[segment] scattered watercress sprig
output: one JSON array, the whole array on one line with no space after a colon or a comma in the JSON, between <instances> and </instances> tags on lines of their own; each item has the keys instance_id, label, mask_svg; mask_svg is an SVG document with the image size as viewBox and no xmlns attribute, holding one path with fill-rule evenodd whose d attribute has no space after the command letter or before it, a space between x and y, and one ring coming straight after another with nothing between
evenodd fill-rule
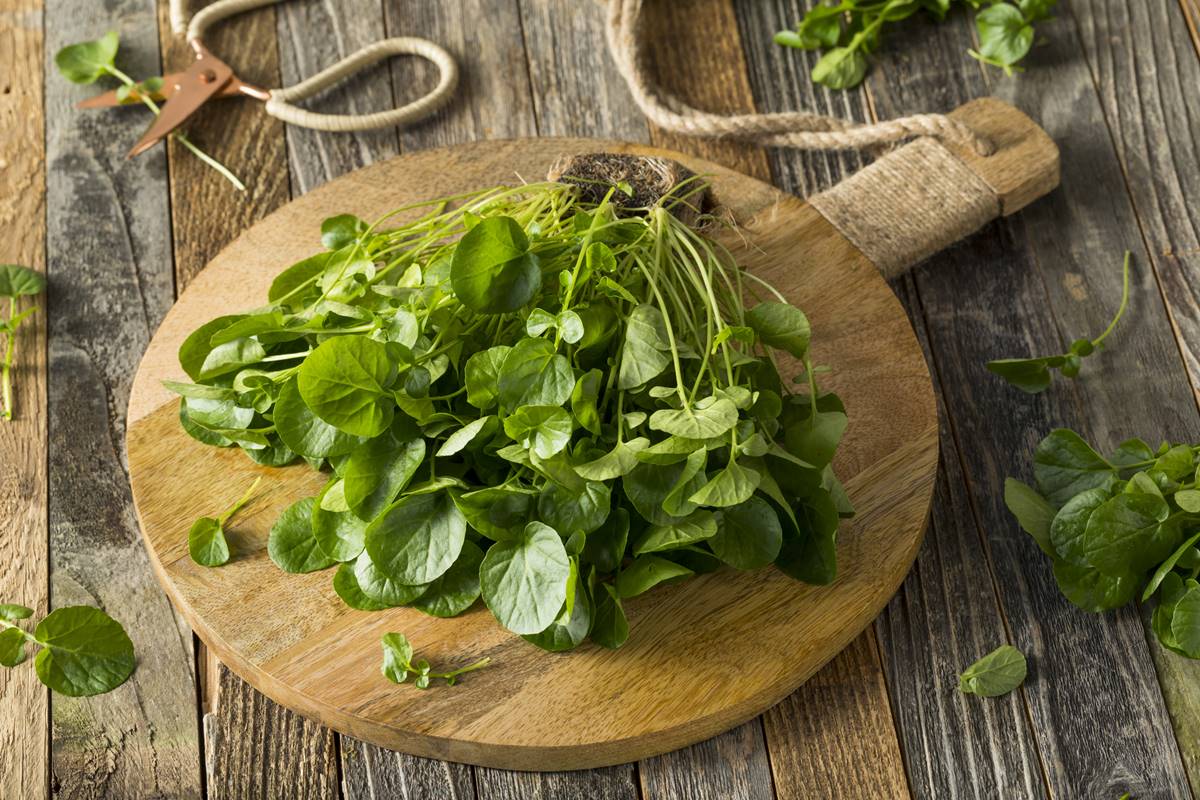
<instances>
[{"instance_id":1,"label":"scattered watercress sprig","mask_svg":"<svg viewBox=\"0 0 1200 800\"><path fill-rule=\"evenodd\" d=\"M65 46L56 53L55 63L61 75L77 84L89 85L106 76L110 76L120 81L122 86L118 88L118 99L124 102L141 102L157 116L162 112L152 95L162 88L162 77L154 77L138 82L116 67L115 61L119 46L119 38L116 31L110 31L99 39ZM175 131L169 134L204 163L215 170L240 191L245 191L245 185L224 165L192 143L183 131Z\"/></svg>"},{"instance_id":2,"label":"scattered watercress sprig","mask_svg":"<svg viewBox=\"0 0 1200 800\"><path fill-rule=\"evenodd\" d=\"M483 668L490 664L490 657L485 657L476 662L462 668L439 673L432 672L428 661L421 659L413 661L414 652L412 646L402 633L385 633L381 640L383 655L381 672L391 683L402 684L411 678L417 689L426 689L430 687L432 679L443 679L449 687L455 685L461 675Z\"/></svg>"},{"instance_id":3,"label":"scattered watercress sprig","mask_svg":"<svg viewBox=\"0 0 1200 800\"><path fill-rule=\"evenodd\" d=\"M27 659L26 646L31 645L41 648L36 654L34 666L39 680L53 691L70 696L90 696L110 691L123 683L133 672L135 665L133 644L121 625L99 609L87 606L72 606L54 610L41 620L31 634L17 623L33 616L33 609L15 604L0 604L0 666L15 667Z\"/></svg>"},{"instance_id":4,"label":"scattered watercress sprig","mask_svg":"<svg viewBox=\"0 0 1200 800\"><path fill-rule=\"evenodd\" d=\"M1080 338L1072 342L1067 352L1060 355L1033 358L992 360L987 363L988 370L1001 377L1014 386L1030 394L1040 393L1051 385L1052 370L1058 370L1063 376L1073 379L1078 376L1082 360L1100 349L1123 315L1128 305L1130 290L1130 271L1131 253L1126 251L1123 264L1123 286L1121 299L1116 313L1104 331L1094 339Z\"/></svg>"},{"instance_id":5,"label":"scattered watercress sprig","mask_svg":"<svg viewBox=\"0 0 1200 800\"><path fill-rule=\"evenodd\" d=\"M1073 431L1058 428L1044 438L1035 451L1034 468L1037 490L1011 477L1006 480L1004 500L1020 525L1052 560L1055 579L1066 598L1085 610L1100 612L1125 606L1140 593L1143 602L1159 598L1152 620L1153 630L1164 647L1191 658L1200 658L1200 488L1200 445L1162 443L1156 450L1140 439L1127 440L1105 458Z\"/></svg>"},{"instance_id":6,"label":"scattered watercress sprig","mask_svg":"<svg viewBox=\"0 0 1200 800\"><path fill-rule=\"evenodd\" d=\"M1025 656L1016 648L1010 645L1003 645L971 664L960 676L959 685L960 691L966 694L973 694L983 697L994 697L1006 694L1014 690L1024 682L1027 674L1027 664Z\"/></svg>"},{"instance_id":7,"label":"scattered watercress sprig","mask_svg":"<svg viewBox=\"0 0 1200 800\"><path fill-rule=\"evenodd\" d=\"M813 81L834 89L845 89L861 84L868 67L868 56L880 49L885 25L905 19L923 11L941 22L954 5L966 5L977 11L975 21L980 44L979 50L969 49L968 54L986 64L998 67L1011 75L1034 43L1034 23L1049 19L1057 0L836 0L828 0L812 7L794 28L777 33L774 38L777 44L804 50L821 50L823 54L811 71Z\"/></svg>"},{"instance_id":8,"label":"scattered watercress sprig","mask_svg":"<svg viewBox=\"0 0 1200 800\"><path fill-rule=\"evenodd\" d=\"M21 325L38 310L36 306L17 312L17 299L22 296L36 296L45 290L45 278L43 274L22 266L10 264L0 264L0 299L8 298L8 318L0 317L0 333L5 340L3 361L0 365L0 416L8 422L13 419L14 407L11 373L16 353L17 332Z\"/></svg>"},{"instance_id":9,"label":"scattered watercress sprig","mask_svg":"<svg viewBox=\"0 0 1200 800\"><path fill-rule=\"evenodd\" d=\"M262 480L260 476L237 502L217 517L201 517L194 522L189 531L188 538L188 547L190 556L194 562L202 566L213 567L227 563L231 555L224 529L225 523L249 501Z\"/></svg>"},{"instance_id":10,"label":"scattered watercress sprig","mask_svg":"<svg viewBox=\"0 0 1200 800\"><path fill-rule=\"evenodd\" d=\"M407 206L373 223L342 214L322 223L321 251L279 273L262 308L216 318L192 333L179 349L180 363L192 382L167 384L181 399L181 423L202 444L240 448L259 465L282 466L300 459L330 475L318 496L297 499L271 528L267 551L282 571L302 573L336 567L332 588L346 604L366 612L407 605L434 616L456 617L481 598L501 625L547 651L568 650L587 640L618 648L630 634L623 604L646 591L721 567L756 569L772 564L798 580L827 584L836 576L836 529L853 510L830 465L848 421L840 399L818 389L807 317L761 280L739 269L723 246L672 212L693 205L704 185L687 182L649 208L621 209L611 200L620 187L593 196L568 183L549 182L491 189Z\"/></svg>"}]
</instances>

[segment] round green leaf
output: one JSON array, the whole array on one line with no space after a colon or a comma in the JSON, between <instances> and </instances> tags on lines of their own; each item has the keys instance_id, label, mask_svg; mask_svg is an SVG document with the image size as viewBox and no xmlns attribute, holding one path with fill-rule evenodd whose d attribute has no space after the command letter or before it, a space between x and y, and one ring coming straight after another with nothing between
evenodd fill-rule
<instances>
[{"instance_id":1,"label":"round green leaf","mask_svg":"<svg viewBox=\"0 0 1200 800\"><path fill-rule=\"evenodd\" d=\"M274 420L277 434L287 447L298 454L307 458L329 458L349 453L362 441L359 437L343 432L316 416L300 396L296 378L292 378L282 386L274 408Z\"/></svg>"},{"instance_id":2,"label":"round green leaf","mask_svg":"<svg viewBox=\"0 0 1200 800\"><path fill-rule=\"evenodd\" d=\"M268 553L272 561L283 571L296 574L324 569L337 563L322 551L313 533L312 514L316 502L315 498L305 498L292 504L277 519L270 532L268 540Z\"/></svg>"},{"instance_id":3,"label":"round green leaf","mask_svg":"<svg viewBox=\"0 0 1200 800\"><path fill-rule=\"evenodd\" d=\"M482 220L463 236L455 248L451 266L451 284L455 294L464 305L478 313L492 314L513 312L528 304L536 295L541 286L542 277L537 257L529 251L529 241L519 223L508 216L495 216Z\"/></svg>"},{"instance_id":4,"label":"round green leaf","mask_svg":"<svg viewBox=\"0 0 1200 800\"><path fill-rule=\"evenodd\" d=\"M480 568L483 558L483 551L472 542L466 540L457 560L444 574L429 584L424 593L412 603L414 607L430 615L440 617L454 617L466 611L480 595Z\"/></svg>"},{"instance_id":5,"label":"round green leaf","mask_svg":"<svg viewBox=\"0 0 1200 800\"><path fill-rule=\"evenodd\" d=\"M539 458L547 459L562 451L570 443L573 427L572 418L566 410L558 406L527 406L518 407L515 412L504 419L504 429L506 434L523 446L533 451Z\"/></svg>"},{"instance_id":6,"label":"round green leaf","mask_svg":"<svg viewBox=\"0 0 1200 800\"><path fill-rule=\"evenodd\" d=\"M575 384L575 377L568 360L557 352L552 342L539 338L526 338L518 342L507 355L498 374L499 397L502 408L510 413L522 406L561 406L569 400Z\"/></svg>"},{"instance_id":7,"label":"round green leaf","mask_svg":"<svg viewBox=\"0 0 1200 800\"><path fill-rule=\"evenodd\" d=\"M709 545L715 555L729 565L742 570L751 570L760 568L775 561L779 554L782 543L782 528L778 516L768 502L758 497L752 497L747 501L726 509L719 515L717 532L709 541Z\"/></svg>"},{"instance_id":8,"label":"round green leaf","mask_svg":"<svg viewBox=\"0 0 1200 800\"><path fill-rule=\"evenodd\" d=\"M216 519L208 517L203 517L196 520L189 531L188 540L189 553L193 561L201 566L214 567L227 563L230 557L230 550L221 523Z\"/></svg>"},{"instance_id":9,"label":"round green leaf","mask_svg":"<svg viewBox=\"0 0 1200 800\"><path fill-rule=\"evenodd\" d=\"M121 625L99 609L85 606L73 606L54 610L35 627L34 637L43 647L35 657L35 669L40 680L54 691L70 696L90 696L110 691L123 683L133 672L135 665L133 644Z\"/></svg>"},{"instance_id":10,"label":"round green leaf","mask_svg":"<svg viewBox=\"0 0 1200 800\"><path fill-rule=\"evenodd\" d=\"M366 534L366 549L374 565L386 576L399 583L413 585L429 583L447 571L459 557L465 538L466 520L446 492L439 492L406 497L391 506L369 525Z\"/></svg>"},{"instance_id":11,"label":"round green leaf","mask_svg":"<svg viewBox=\"0 0 1200 800\"><path fill-rule=\"evenodd\" d=\"M1003 645L969 666L960 676L959 689L964 693L987 697L1001 696L1014 690L1024 681L1027 673L1027 663L1023 653L1010 645Z\"/></svg>"},{"instance_id":12,"label":"round green leaf","mask_svg":"<svg viewBox=\"0 0 1200 800\"><path fill-rule=\"evenodd\" d=\"M773 348L785 351L798 359L802 359L806 356L811 336L811 327L805 314L790 304L772 301L760 303L746 313L746 322L755 332L763 343Z\"/></svg>"},{"instance_id":13,"label":"round green leaf","mask_svg":"<svg viewBox=\"0 0 1200 800\"><path fill-rule=\"evenodd\" d=\"M1175 641L1180 649L1191 658L1200 658L1200 589L1193 580L1192 586L1175 604L1171 622L1171 630Z\"/></svg>"},{"instance_id":14,"label":"round green leaf","mask_svg":"<svg viewBox=\"0 0 1200 800\"><path fill-rule=\"evenodd\" d=\"M10 264L0 264L0 297L6 297L13 298L24 295L37 295L45 289L46 281L43 274L26 267Z\"/></svg>"},{"instance_id":15,"label":"round green leaf","mask_svg":"<svg viewBox=\"0 0 1200 800\"><path fill-rule=\"evenodd\" d=\"M70 45L56 52L55 63L60 73L69 80L78 84L90 84L109 72L114 65L114 61L119 45L119 39L116 31L108 31L101 39Z\"/></svg>"},{"instance_id":16,"label":"round green leaf","mask_svg":"<svg viewBox=\"0 0 1200 800\"><path fill-rule=\"evenodd\" d=\"M298 373L298 386L300 397L316 416L345 433L357 436L374 437L382 433L391 422L396 404L386 390L394 377L394 367L383 344L363 336L336 336L319 345L303 362Z\"/></svg>"},{"instance_id":17,"label":"round green leaf","mask_svg":"<svg viewBox=\"0 0 1200 800\"><path fill-rule=\"evenodd\" d=\"M324 500L338 483L335 481L328 484L316 498L311 510L312 533L322 553L329 558L338 562L346 562L355 559L364 550L366 523L349 510L332 510L324 507ZM343 482L338 489L344 491L345 486Z\"/></svg>"},{"instance_id":18,"label":"round green leaf","mask_svg":"<svg viewBox=\"0 0 1200 800\"><path fill-rule=\"evenodd\" d=\"M394 581L381 572L372 562L368 553L362 552L354 563L354 575L361 592L373 602L389 607L408 605L418 599L426 590L427 584L409 585Z\"/></svg>"},{"instance_id":19,"label":"round green leaf","mask_svg":"<svg viewBox=\"0 0 1200 800\"><path fill-rule=\"evenodd\" d=\"M686 567L653 555L640 555L619 574L616 581L616 590L619 597L625 599L639 595L661 583L691 576L694 572Z\"/></svg>"},{"instance_id":20,"label":"round green leaf","mask_svg":"<svg viewBox=\"0 0 1200 800\"><path fill-rule=\"evenodd\" d=\"M350 607L358 610L369 611L378 611L390 607L386 604L378 602L367 596L359 586L355 573L355 563L341 563L338 568L333 579L333 586L336 594Z\"/></svg>"},{"instance_id":21,"label":"round green leaf","mask_svg":"<svg viewBox=\"0 0 1200 800\"><path fill-rule=\"evenodd\" d=\"M569 560L558 533L544 524L530 522L519 539L496 543L485 553L480 570L481 591L486 603L499 622L506 628L518 634L532 634L540 632L553 622L566 600L567 583L570 572Z\"/></svg>"},{"instance_id":22,"label":"round green leaf","mask_svg":"<svg viewBox=\"0 0 1200 800\"><path fill-rule=\"evenodd\" d=\"M342 469L346 501L350 510L362 520L369 522L379 516L398 496L409 483L426 454L426 442L415 428L399 430L399 425L394 423L389 432L365 442L353 451ZM404 419L404 415L398 415L397 421Z\"/></svg>"}]
</instances>

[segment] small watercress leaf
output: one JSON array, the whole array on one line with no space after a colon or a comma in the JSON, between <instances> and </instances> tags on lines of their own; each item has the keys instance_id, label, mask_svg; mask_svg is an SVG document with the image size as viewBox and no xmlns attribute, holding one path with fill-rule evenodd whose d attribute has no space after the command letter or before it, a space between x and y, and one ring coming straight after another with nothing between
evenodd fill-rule
<instances>
[{"instance_id":1,"label":"small watercress leaf","mask_svg":"<svg viewBox=\"0 0 1200 800\"><path fill-rule=\"evenodd\" d=\"M403 415L397 415L388 433L368 440L351 452L341 471L346 502L350 511L365 522L373 521L394 501L409 483L426 456L426 442Z\"/></svg>"},{"instance_id":2,"label":"small watercress leaf","mask_svg":"<svg viewBox=\"0 0 1200 800\"><path fill-rule=\"evenodd\" d=\"M268 554L272 561L284 572L300 574L324 569L337 563L323 552L314 535L312 519L316 498L304 498L294 503L283 512L272 527L268 539Z\"/></svg>"},{"instance_id":3,"label":"small watercress leaf","mask_svg":"<svg viewBox=\"0 0 1200 800\"><path fill-rule=\"evenodd\" d=\"M638 453L649 445L649 440L643 437L637 437L626 442L619 442L614 445L613 449L603 455L588 462L574 466L575 471L583 478L596 481L609 481L626 475L638 465Z\"/></svg>"},{"instance_id":4,"label":"small watercress leaf","mask_svg":"<svg viewBox=\"0 0 1200 800\"><path fill-rule=\"evenodd\" d=\"M409 605L419 599L427 589L428 584L418 584L414 585L404 584L391 579L377 568L368 553L364 550L353 563L354 578L362 594L372 602L387 607L392 607Z\"/></svg>"},{"instance_id":5,"label":"small watercress leaf","mask_svg":"<svg viewBox=\"0 0 1200 800\"><path fill-rule=\"evenodd\" d=\"M132 642L121 625L98 608L83 606L71 606L54 610L39 622L32 635L43 646L35 658L35 670L40 680L56 692L73 697L94 695L110 691L125 682L135 669L135 658Z\"/></svg>"},{"instance_id":6,"label":"small watercress leaf","mask_svg":"<svg viewBox=\"0 0 1200 800\"><path fill-rule=\"evenodd\" d=\"M1023 683L1027 674L1027 662L1025 656L1018 650L1010 645L1003 645L972 664L960 675L959 690L965 694L973 694L983 697L997 697L1011 692Z\"/></svg>"},{"instance_id":7,"label":"small watercress leaf","mask_svg":"<svg viewBox=\"0 0 1200 800\"><path fill-rule=\"evenodd\" d=\"M1004 500L1009 510L1016 518L1021 528L1032 537L1039 547L1047 555L1053 558L1057 555L1050 537L1051 524L1055 516L1055 509L1039 494L1026 484L1013 478L1007 478L1005 482Z\"/></svg>"},{"instance_id":8,"label":"small watercress leaf","mask_svg":"<svg viewBox=\"0 0 1200 800\"><path fill-rule=\"evenodd\" d=\"M1155 546L1155 539L1161 524L1169 514L1169 509L1162 497L1154 495L1122 493L1108 500L1093 512L1087 522L1084 558L1086 563L1109 575L1120 575L1132 570L1140 572L1157 563L1174 548L1175 542L1171 542L1165 553Z\"/></svg>"},{"instance_id":9,"label":"small watercress leaf","mask_svg":"<svg viewBox=\"0 0 1200 800\"><path fill-rule=\"evenodd\" d=\"M413 602L414 607L428 614L438 617L454 617L468 610L480 595L480 581L479 576L483 555L482 550L471 541L465 541L458 558L448 570L428 585L420 597Z\"/></svg>"},{"instance_id":10,"label":"small watercress leaf","mask_svg":"<svg viewBox=\"0 0 1200 800\"><path fill-rule=\"evenodd\" d=\"M813 68L811 74L813 81L833 89L845 89L858 85L864 78L867 66L866 58L860 50L846 47L835 47L825 53Z\"/></svg>"},{"instance_id":11,"label":"small watercress leaf","mask_svg":"<svg viewBox=\"0 0 1200 800\"><path fill-rule=\"evenodd\" d=\"M1114 609L1126 605L1136 594L1139 583L1138 577L1132 573L1116 575L1107 575L1092 567L1076 565L1061 559L1055 561L1053 567L1054 576L1061 592L1071 602L1082 609L1096 613Z\"/></svg>"},{"instance_id":12,"label":"small watercress leaf","mask_svg":"<svg viewBox=\"0 0 1200 800\"><path fill-rule=\"evenodd\" d=\"M601 435L601 420L596 404L598 398L603 376L602 372L598 369L591 369L580 376L573 389L570 398L571 412L581 427L597 436Z\"/></svg>"},{"instance_id":13,"label":"small watercress leaf","mask_svg":"<svg viewBox=\"0 0 1200 800\"><path fill-rule=\"evenodd\" d=\"M217 519L209 517L201 517L194 522L189 531L188 538L189 555L194 562L202 566L215 567L227 563L231 555L222 525Z\"/></svg>"},{"instance_id":14,"label":"small watercress leaf","mask_svg":"<svg viewBox=\"0 0 1200 800\"><path fill-rule=\"evenodd\" d=\"M635 557L648 553L653 553L677 549L710 539L717 533L717 519L711 511L698 510L688 516L665 525L648 527L634 543L633 552Z\"/></svg>"},{"instance_id":15,"label":"small watercress leaf","mask_svg":"<svg viewBox=\"0 0 1200 800\"><path fill-rule=\"evenodd\" d=\"M26 658L25 645L27 641L25 635L20 629L14 627L0 630L0 666L13 667L23 662Z\"/></svg>"},{"instance_id":16,"label":"small watercress leaf","mask_svg":"<svg viewBox=\"0 0 1200 800\"><path fill-rule=\"evenodd\" d=\"M499 396L499 374L504 363L512 348L505 345L497 345L474 354L467 360L464 373L464 382L467 389L467 402L481 410L487 410L497 403Z\"/></svg>"},{"instance_id":17,"label":"small watercress leaf","mask_svg":"<svg viewBox=\"0 0 1200 800\"><path fill-rule=\"evenodd\" d=\"M1088 524L1092 514L1108 500L1110 495L1106 489L1088 489L1073 497L1054 515L1050 528L1051 557L1057 556L1077 565L1088 566Z\"/></svg>"},{"instance_id":18,"label":"small watercress leaf","mask_svg":"<svg viewBox=\"0 0 1200 800\"><path fill-rule=\"evenodd\" d=\"M671 362L669 352L670 346L662 313L657 307L641 303L632 309L627 320L618 376L618 388L624 390L639 388L662 373Z\"/></svg>"},{"instance_id":19,"label":"small watercress leaf","mask_svg":"<svg viewBox=\"0 0 1200 800\"><path fill-rule=\"evenodd\" d=\"M1200 586L1193 585L1175 602L1171 622L1171 632L1178 648L1190 658L1200 658Z\"/></svg>"},{"instance_id":20,"label":"small watercress leaf","mask_svg":"<svg viewBox=\"0 0 1200 800\"><path fill-rule=\"evenodd\" d=\"M357 610L370 611L377 611L385 609L388 605L376 601L366 595L362 590L355 576L355 564L347 562L339 565L333 579L333 587L336 593L348 606Z\"/></svg>"},{"instance_id":21,"label":"small watercress leaf","mask_svg":"<svg viewBox=\"0 0 1200 800\"><path fill-rule=\"evenodd\" d=\"M406 637L399 633L386 633L380 638L383 651L382 674L390 681L397 684L403 683L407 680L413 655L413 650Z\"/></svg>"},{"instance_id":22,"label":"small watercress leaf","mask_svg":"<svg viewBox=\"0 0 1200 800\"><path fill-rule=\"evenodd\" d=\"M980 41L980 54L985 62L1008 68L1020 61L1028 52L1033 42L1033 29L1019 9L1007 3L996 3L981 11L976 16L976 26Z\"/></svg>"},{"instance_id":23,"label":"small watercress leaf","mask_svg":"<svg viewBox=\"0 0 1200 800\"><path fill-rule=\"evenodd\" d=\"M321 225L321 243L327 250L336 251L356 243L367 233L369 227L366 222L351 214L343 214L325 219Z\"/></svg>"},{"instance_id":24,"label":"small watercress leaf","mask_svg":"<svg viewBox=\"0 0 1200 800\"><path fill-rule=\"evenodd\" d=\"M509 416L504 419L503 425L506 434L523 446L533 451L539 458L548 459L565 449L570 442L573 426L571 415L562 407L547 405L525 405L518 408Z\"/></svg>"},{"instance_id":25,"label":"small watercress leaf","mask_svg":"<svg viewBox=\"0 0 1200 800\"><path fill-rule=\"evenodd\" d=\"M451 282L456 297L466 306L479 313L492 314L513 312L528 304L536 295L541 286L542 276L537 256L531 252L528 238L518 222L507 215L485 218L465 234L455 248L451 266Z\"/></svg>"},{"instance_id":26,"label":"small watercress leaf","mask_svg":"<svg viewBox=\"0 0 1200 800\"><path fill-rule=\"evenodd\" d=\"M1184 556L1192 550L1200 541L1200 531L1185 541L1166 559L1160 564L1146 586L1142 596L1142 601L1146 603Z\"/></svg>"},{"instance_id":27,"label":"small watercress leaf","mask_svg":"<svg viewBox=\"0 0 1200 800\"><path fill-rule=\"evenodd\" d=\"M1160 471L1172 480L1180 480L1194 473L1195 469L1193 462L1194 458L1192 448L1187 445L1180 444L1172 447L1165 453L1158 457L1155 461L1152 468Z\"/></svg>"},{"instance_id":28,"label":"small watercress leaf","mask_svg":"<svg viewBox=\"0 0 1200 800\"><path fill-rule=\"evenodd\" d=\"M1186 489L1175 492L1173 496L1175 501L1183 511L1190 513L1200 513L1200 490L1192 489Z\"/></svg>"},{"instance_id":29,"label":"small watercress leaf","mask_svg":"<svg viewBox=\"0 0 1200 800\"><path fill-rule=\"evenodd\" d=\"M455 431L449 436L438 450L435 455L439 457L447 457L455 455L462 451L490 426L494 426L496 417L489 415L474 420Z\"/></svg>"},{"instance_id":30,"label":"small watercress leaf","mask_svg":"<svg viewBox=\"0 0 1200 800\"><path fill-rule=\"evenodd\" d=\"M24 266L12 264L0 264L0 297L11 298L22 296L31 296L39 294L45 289L46 281L44 274Z\"/></svg>"},{"instance_id":31,"label":"small watercress leaf","mask_svg":"<svg viewBox=\"0 0 1200 800\"><path fill-rule=\"evenodd\" d=\"M532 509L533 499L529 492L503 486L488 487L465 493L452 493L452 498L472 529L495 541L517 538L527 523Z\"/></svg>"},{"instance_id":32,"label":"small watercress leaf","mask_svg":"<svg viewBox=\"0 0 1200 800\"><path fill-rule=\"evenodd\" d=\"M608 517L612 506L610 486L602 482L588 481L580 491L573 490L553 482L548 482L539 494L537 507L540 520L566 537L578 533L589 534L602 526Z\"/></svg>"},{"instance_id":33,"label":"small watercress leaf","mask_svg":"<svg viewBox=\"0 0 1200 800\"><path fill-rule=\"evenodd\" d=\"M564 611L566 619L558 619L540 633L524 635L525 640L549 652L562 652L572 649L582 643L591 630L593 622L593 610L592 603L585 581L577 580L572 588L573 602L566 604L571 606L569 612Z\"/></svg>"},{"instance_id":34,"label":"small watercress leaf","mask_svg":"<svg viewBox=\"0 0 1200 800\"><path fill-rule=\"evenodd\" d=\"M341 509L326 509L326 500L334 489L344 493L345 485L341 480L330 481L317 497L311 510L312 534L321 552L330 559L337 562L346 562L354 560L364 550L366 523L346 507L344 495L342 497Z\"/></svg>"},{"instance_id":35,"label":"small watercress leaf","mask_svg":"<svg viewBox=\"0 0 1200 800\"><path fill-rule=\"evenodd\" d=\"M649 425L651 429L677 436L694 439L708 439L724 435L736 425L738 420L738 411L734 403L723 397L701 407L699 405L682 409L661 409L650 414Z\"/></svg>"},{"instance_id":36,"label":"small watercress leaf","mask_svg":"<svg viewBox=\"0 0 1200 800\"><path fill-rule=\"evenodd\" d=\"M552 342L539 338L525 338L512 348L505 358L499 371L498 386L501 408L510 414L522 406L561 406L568 401L575 384L575 378L569 362L565 357L557 353Z\"/></svg>"},{"instance_id":37,"label":"small watercress leaf","mask_svg":"<svg viewBox=\"0 0 1200 800\"><path fill-rule=\"evenodd\" d=\"M6 620L11 622L31 617L33 613L33 609L22 605L5 603L0 605L0 619Z\"/></svg>"},{"instance_id":38,"label":"small watercress leaf","mask_svg":"<svg viewBox=\"0 0 1200 800\"><path fill-rule=\"evenodd\" d=\"M1049 368L1061 366L1064 360L1061 356L1050 357L1019 359L998 359L987 362L986 366L988 370L1004 379L1012 385L1029 394L1038 394L1051 386L1052 378Z\"/></svg>"},{"instance_id":39,"label":"small watercress leaf","mask_svg":"<svg viewBox=\"0 0 1200 800\"><path fill-rule=\"evenodd\" d=\"M803 359L807 353L811 337L811 327L806 315L796 307L786 303L772 301L760 303L746 313L746 324L756 332L761 342L767 346L787 352L797 359Z\"/></svg>"},{"instance_id":40,"label":"small watercress leaf","mask_svg":"<svg viewBox=\"0 0 1200 800\"><path fill-rule=\"evenodd\" d=\"M481 591L486 604L500 623L510 631L520 634L536 634L552 623L565 603L570 564L561 539L555 530L539 522L530 522L519 538L494 544L484 556L480 570Z\"/></svg>"},{"instance_id":41,"label":"small watercress leaf","mask_svg":"<svg viewBox=\"0 0 1200 800\"><path fill-rule=\"evenodd\" d=\"M362 440L358 437L340 430L316 416L301 398L296 377L291 377L281 388L274 407L274 420L276 431L283 444L296 453L307 458L327 458L346 455L354 450Z\"/></svg>"},{"instance_id":42,"label":"small watercress leaf","mask_svg":"<svg viewBox=\"0 0 1200 800\"><path fill-rule=\"evenodd\" d=\"M782 544L782 528L778 516L768 502L758 497L752 497L744 502L726 509L719 514L717 531L708 543L714 554L722 561L737 569L752 570L763 567L775 561L779 554Z\"/></svg>"},{"instance_id":43,"label":"small watercress leaf","mask_svg":"<svg viewBox=\"0 0 1200 800\"><path fill-rule=\"evenodd\" d=\"M802 504L795 510L796 530L795 535L785 537L775 564L777 568L789 576L807 583L826 586L836 578L836 536L839 519L837 507L829 493L822 490L816 490L803 500Z\"/></svg>"},{"instance_id":44,"label":"small watercress leaf","mask_svg":"<svg viewBox=\"0 0 1200 800\"><path fill-rule=\"evenodd\" d=\"M108 32L99 39L66 46L58 51L55 56L55 63L60 73L70 81L79 84L90 84L112 71L119 46L119 38L116 30Z\"/></svg>"},{"instance_id":45,"label":"small watercress leaf","mask_svg":"<svg viewBox=\"0 0 1200 800\"><path fill-rule=\"evenodd\" d=\"M619 597L614 587L607 583L597 584L595 592L595 607L591 638L596 644L611 649L620 648L629 637L629 625Z\"/></svg>"},{"instance_id":46,"label":"small watercress leaf","mask_svg":"<svg viewBox=\"0 0 1200 800\"><path fill-rule=\"evenodd\" d=\"M688 568L654 555L641 555L634 559L631 564L619 573L616 582L617 595L621 600L637 596L662 583L691 576L693 572Z\"/></svg>"},{"instance_id":47,"label":"small watercress leaf","mask_svg":"<svg viewBox=\"0 0 1200 800\"><path fill-rule=\"evenodd\" d=\"M719 507L736 506L750 499L758 487L762 476L756 471L748 468L731 459L725 468L718 472L690 497L691 502L702 506Z\"/></svg>"}]
</instances>

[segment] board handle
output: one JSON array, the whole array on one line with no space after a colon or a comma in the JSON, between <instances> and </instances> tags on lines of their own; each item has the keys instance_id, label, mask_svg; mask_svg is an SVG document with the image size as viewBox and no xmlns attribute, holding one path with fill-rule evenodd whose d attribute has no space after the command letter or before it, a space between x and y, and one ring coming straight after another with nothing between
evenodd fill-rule
<instances>
[{"instance_id":1,"label":"board handle","mask_svg":"<svg viewBox=\"0 0 1200 800\"><path fill-rule=\"evenodd\" d=\"M1059 182L1059 150L1053 141L1032 119L1014 107L995 98L979 98L949 113L993 143L995 150L988 156L930 138L918 139L891 152L836 186L809 199L809 203L888 278L894 277L1001 216L1009 216L1056 187Z\"/></svg>"}]
</instances>

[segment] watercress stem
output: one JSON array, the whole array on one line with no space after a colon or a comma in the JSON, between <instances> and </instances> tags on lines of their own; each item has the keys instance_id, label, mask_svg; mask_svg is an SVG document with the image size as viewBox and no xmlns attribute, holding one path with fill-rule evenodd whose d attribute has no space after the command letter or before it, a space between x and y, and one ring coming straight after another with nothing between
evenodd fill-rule
<instances>
[{"instance_id":1,"label":"watercress stem","mask_svg":"<svg viewBox=\"0 0 1200 800\"><path fill-rule=\"evenodd\" d=\"M1131 252L1126 250L1123 265L1123 284L1122 297L1117 312L1105 330L1096 338L1091 343L1098 348L1113 330L1127 308L1130 291L1130 274Z\"/></svg>"},{"instance_id":2,"label":"watercress stem","mask_svg":"<svg viewBox=\"0 0 1200 800\"><path fill-rule=\"evenodd\" d=\"M3 418L11 421L13 414L13 405L11 379L11 369L15 353L16 330L11 326L15 317L15 298L10 298L10 308L8 321L9 325L6 335L5 355L3 365L0 369L0 383L2 383L3 409Z\"/></svg>"},{"instance_id":3,"label":"watercress stem","mask_svg":"<svg viewBox=\"0 0 1200 800\"><path fill-rule=\"evenodd\" d=\"M220 516L218 518L218 523L222 526L249 501L254 492L261 483L262 478L260 475L243 496L230 508Z\"/></svg>"}]
</instances>

